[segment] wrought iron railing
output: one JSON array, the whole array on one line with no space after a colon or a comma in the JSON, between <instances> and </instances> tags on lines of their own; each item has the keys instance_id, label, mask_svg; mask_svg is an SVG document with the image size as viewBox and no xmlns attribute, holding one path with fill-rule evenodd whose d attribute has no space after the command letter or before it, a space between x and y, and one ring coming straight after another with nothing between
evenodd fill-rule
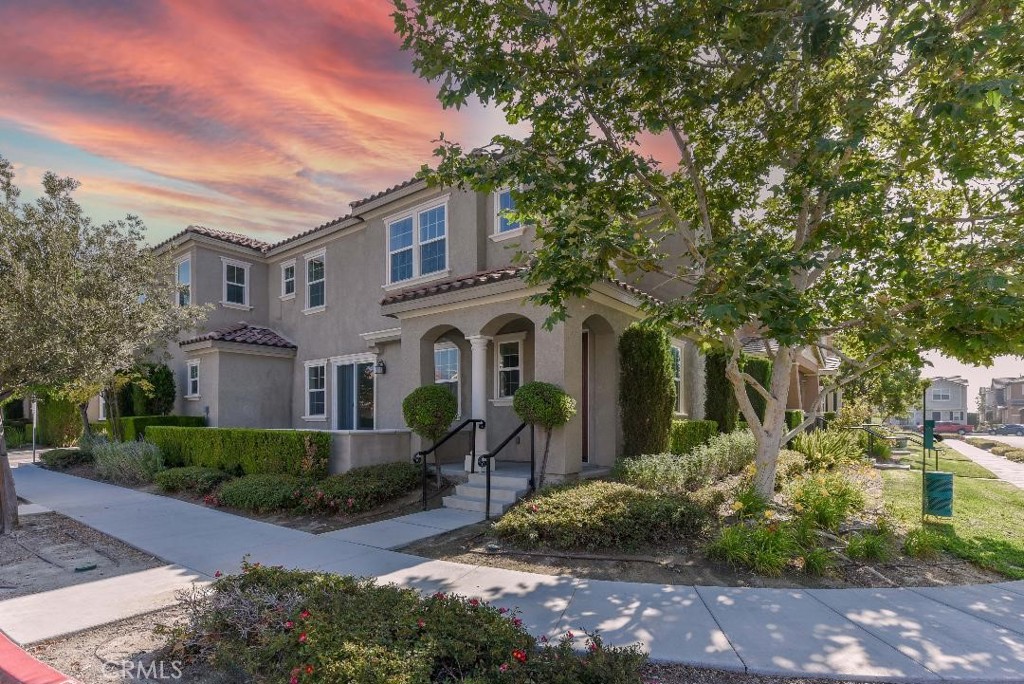
<instances>
[{"instance_id":1,"label":"wrought iron railing","mask_svg":"<svg viewBox=\"0 0 1024 684\"><path fill-rule=\"evenodd\" d=\"M441 465L436 454L436 450L468 426L472 425L471 463L476 464L476 432L478 427L482 429L486 427L486 422L482 419L469 418L464 421L454 428L429 448L416 452L413 457L413 463L422 465L422 504L425 511L430 498L428 494L428 485L429 479L427 457L430 453L435 453L435 464L440 478Z\"/></svg>"},{"instance_id":2,"label":"wrought iron railing","mask_svg":"<svg viewBox=\"0 0 1024 684\"><path fill-rule=\"evenodd\" d=\"M518 435L527 427L527 423L523 422L516 428L493 450L478 457L477 463L480 467L485 468L485 518L489 520L491 513L491 480L492 464L496 456ZM530 457L530 475L529 482L531 490L535 490L535 475L536 471L534 431L531 426Z\"/></svg>"}]
</instances>

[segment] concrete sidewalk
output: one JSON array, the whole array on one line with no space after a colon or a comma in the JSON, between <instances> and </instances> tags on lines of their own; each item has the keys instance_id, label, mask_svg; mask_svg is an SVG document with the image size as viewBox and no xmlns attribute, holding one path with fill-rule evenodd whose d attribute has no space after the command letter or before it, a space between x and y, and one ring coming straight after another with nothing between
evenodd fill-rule
<instances>
[{"instance_id":1,"label":"concrete sidewalk","mask_svg":"<svg viewBox=\"0 0 1024 684\"><path fill-rule=\"evenodd\" d=\"M673 586L601 581L552 576L429 560L379 547L390 545L383 525L370 535L355 528L317 536L266 524L200 506L30 467L15 470L19 494L201 575L235 571L243 554L263 563L368 576L429 592L444 591L482 598L498 606L521 609L524 624L535 634L556 637L566 631L599 630L608 645L642 644L654 659L763 674L910 682L954 680L966 682L1024 682L1024 582L982 586L917 589L799 590ZM411 526L441 525L440 520L419 513L397 523L397 535L412 534ZM42 632L62 629L63 618L19 615L20 620L38 620ZM106 586L82 585L100 594L116 591ZM0 629L9 624L0 602Z\"/></svg>"},{"instance_id":2,"label":"concrete sidewalk","mask_svg":"<svg viewBox=\"0 0 1024 684\"><path fill-rule=\"evenodd\" d=\"M1024 464L1014 462L959 440L947 439L943 443L995 474L999 478L1024 490ZM1000 442L1004 440L999 437L992 437Z\"/></svg>"}]
</instances>

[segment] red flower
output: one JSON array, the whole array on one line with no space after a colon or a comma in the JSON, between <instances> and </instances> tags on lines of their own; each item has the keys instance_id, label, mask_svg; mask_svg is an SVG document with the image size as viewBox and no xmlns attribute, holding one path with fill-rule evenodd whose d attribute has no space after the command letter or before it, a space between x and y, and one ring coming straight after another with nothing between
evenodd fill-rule
<instances>
[{"instance_id":1,"label":"red flower","mask_svg":"<svg viewBox=\"0 0 1024 684\"><path fill-rule=\"evenodd\" d=\"M300 613L300 618L304 620L309 618L310 614L309 610L305 610Z\"/></svg>"},{"instance_id":2,"label":"red flower","mask_svg":"<svg viewBox=\"0 0 1024 684\"><path fill-rule=\"evenodd\" d=\"M289 620L284 623L284 626L287 631L291 629L295 626L294 625L293 621Z\"/></svg>"},{"instance_id":3,"label":"red flower","mask_svg":"<svg viewBox=\"0 0 1024 684\"><path fill-rule=\"evenodd\" d=\"M569 639L573 639L574 637L573 633L571 630L566 632L566 637Z\"/></svg>"},{"instance_id":4,"label":"red flower","mask_svg":"<svg viewBox=\"0 0 1024 684\"><path fill-rule=\"evenodd\" d=\"M513 658L521 663L525 663L527 659L527 655L525 651L521 649L517 649L512 652Z\"/></svg>"},{"instance_id":5,"label":"red flower","mask_svg":"<svg viewBox=\"0 0 1024 684\"><path fill-rule=\"evenodd\" d=\"M305 667L306 674L312 674L314 670L314 667L310 664Z\"/></svg>"},{"instance_id":6,"label":"red flower","mask_svg":"<svg viewBox=\"0 0 1024 684\"><path fill-rule=\"evenodd\" d=\"M592 653L596 652L598 650L598 646L596 643L592 642L588 645L588 650Z\"/></svg>"},{"instance_id":7,"label":"red flower","mask_svg":"<svg viewBox=\"0 0 1024 684\"><path fill-rule=\"evenodd\" d=\"M417 621L417 627L421 629L425 627L425 622L422 618Z\"/></svg>"},{"instance_id":8,"label":"red flower","mask_svg":"<svg viewBox=\"0 0 1024 684\"><path fill-rule=\"evenodd\" d=\"M480 605L480 601L478 599L474 598L470 599L468 603L472 606L476 607Z\"/></svg>"},{"instance_id":9,"label":"red flower","mask_svg":"<svg viewBox=\"0 0 1024 684\"><path fill-rule=\"evenodd\" d=\"M299 638L299 642L302 643L306 643L307 639L307 634L304 632L300 634Z\"/></svg>"},{"instance_id":10,"label":"red flower","mask_svg":"<svg viewBox=\"0 0 1024 684\"><path fill-rule=\"evenodd\" d=\"M522 626L522 620L519 618L513 618L512 621L513 625L518 628Z\"/></svg>"},{"instance_id":11,"label":"red flower","mask_svg":"<svg viewBox=\"0 0 1024 684\"><path fill-rule=\"evenodd\" d=\"M221 577L223 573L219 570L215 572L214 577L217 578Z\"/></svg>"},{"instance_id":12,"label":"red flower","mask_svg":"<svg viewBox=\"0 0 1024 684\"><path fill-rule=\"evenodd\" d=\"M433 595L433 598L438 599L444 599L446 594L442 592L438 592Z\"/></svg>"}]
</instances>

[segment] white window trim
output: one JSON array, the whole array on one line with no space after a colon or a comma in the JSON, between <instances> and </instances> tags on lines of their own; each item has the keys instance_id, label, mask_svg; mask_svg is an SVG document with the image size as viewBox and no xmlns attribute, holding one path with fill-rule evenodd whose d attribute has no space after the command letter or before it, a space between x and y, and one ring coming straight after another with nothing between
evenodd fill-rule
<instances>
[{"instance_id":1,"label":"white window trim","mask_svg":"<svg viewBox=\"0 0 1024 684\"><path fill-rule=\"evenodd\" d=\"M222 265L222 298L220 303L222 307L227 308L243 310L252 310L250 288L251 290L251 263L227 258L228 257L221 257ZM244 303L240 304L232 302L228 302L227 297L228 282L227 281L227 270L228 266L232 266L241 268L245 271L244 296Z\"/></svg>"},{"instance_id":2,"label":"white window trim","mask_svg":"<svg viewBox=\"0 0 1024 684\"><path fill-rule=\"evenodd\" d=\"M494 191L492 199L493 203L493 210L494 226L491 237L491 241L498 242L522 236L524 227L521 221L517 228L510 230L504 232L500 231L501 220L500 195L506 192L511 192L511 188L502 188Z\"/></svg>"},{"instance_id":3,"label":"white window trim","mask_svg":"<svg viewBox=\"0 0 1024 684\"><path fill-rule=\"evenodd\" d=\"M359 353L330 357L330 373L335 379L337 376L337 366L364 363L368 363L375 364L379 356L372 352ZM373 382L374 392L374 396L373 427L368 430L352 430L352 432L364 432L375 431L377 427L378 389L377 377L375 373ZM332 415L336 417L339 416L338 407L338 393L336 388L331 394L331 399Z\"/></svg>"},{"instance_id":4,"label":"white window trim","mask_svg":"<svg viewBox=\"0 0 1024 684\"><path fill-rule=\"evenodd\" d=\"M175 305L180 307L180 289L182 284L178 279L180 266L188 261L189 264L189 280L188 284L189 292L189 305L192 304L194 297L192 261L191 253L178 258L174 263L175 273Z\"/></svg>"},{"instance_id":5,"label":"white window trim","mask_svg":"<svg viewBox=\"0 0 1024 684\"><path fill-rule=\"evenodd\" d=\"M200 366L200 362L197 358L186 362L186 394L184 395L184 399L192 401L198 400L202 397L199 392L200 374L199 368ZM192 384L191 372L192 368L196 368L196 376L195 380L196 386L196 392L192 393L190 392Z\"/></svg>"},{"instance_id":6,"label":"white window trim","mask_svg":"<svg viewBox=\"0 0 1024 684\"><path fill-rule=\"evenodd\" d=\"M500 388L500 370L508 370L500 368L500 348L503 343L516 342L519 348L519 358L520 386L526 383L524 360L524 342L527 336L527 332L516 332L493 337L494 357L493 386L493 393L492 404L496 406L511 406L514 396L503 397L499 396Z\"/></svg>"},{"instance_id":7,"label":"white window trim","mask_svg":"<svg viewBox=\"0 0 1024 684\"><path fill-rule=\"evenodd\" d=\"M684 381L685 375L683 346L676 344L672 344L670 348L679 354L679 377L673 376L674 384L678 379L679 389L676 399L676 404L674 408L674 413L678 415L687 415L684 399L685 387ZM675 372L675 368L673 368L673 373Z\"/></svg>"},{"instance_id":8,"label":"white window trim","mask_svg":"<svg viewBox=\"0 0 1024 684\"><path fill-rule=\"evenodd\" d=\"M462 416L462 375L461 371L462 361L462 352L457 345L449 341L445 340L434 343L434 351L452 349L456 350L456 358L457 364L456 377L457 419ZM441 383L435 379L435 384L443 384ZM435 372L436 370L436 353L435 355Z\"/></svg>"},{"instance_id":9,"label":"white window trim","mask_svg":"<svg viewBox=\"0 0 1024 684\"><path fill-rule=\"evenodd\" d=\"M296 259L291 259L280 264L280 272L281 276L280 281L280 298L282 301L295 299L297 288L297 282ZM293 291L289 295L285 290L285 270L290 267L293 269L292 274Z\"/></svg>"},{"instance_id":10,"label":"white window trim","mask_svg":"<svg viewBox=\"0 0 1024 684\"><path fill-rule=\"evenodd\" d=\"M932 391L932 401L950 401L952 398L952 392L948 389L933 388ZM939 396L940 391L945 396Z\"/></svg>"},{"instance_id":11,"label":"white window trim","mask_svg":"<svg viewBox=\"0 0 1024 684\"><path fill-rule=\"evenodd\" d=\"M385 229L384 233L386 263L385 267L386 281L383 287L387 290L398 289L448 276L452 272L450 260L451 232L451 217L448 204L451 195L447 194L408 209L400 213L389 216L384 219ZM412 277L398 281L393 281L391 271L391 257L394 252L407 250L408 247L397 250L391 250L390 239L391 225L407 218L412 218ZM424 243L419 240L420 231L419 214L440 207L444 207L445 219L445 232L443 238L435 238ZM441 239L445 239L445 268L424 275L420 271L420 251L422 244L430 244Z\"/></svg>"},{"instance_id":12,"label":"white window trim","mask_svg":"<svg viewBox=\"0 0 1024 684\"><path fill-rule=\"evenodd\" d=\"M317 250L303 255L304 268L305 307L302 312L307 315L318 313L325 311L327 307L326 288L326 277L327 273L326 264L326 248L321 248ZM322 282L324 285L324 303L314 307L310 306L310 287L311 283L309 280L309 262L315 260L322 260L324 274L322 280L314 282Z\"/></svg>"},{"instance_id":13,"label":"white window trim","mask_svg":"<svg viewBox=\"0 0 1024 684\"><path fill-rule=\"evenodd\" d=\"M327 360L317 360L315 361L307 361L304 365L304 380L305 390L304 411L303 420L313 422L327 422L328 390L328 364ZM311 389L309 385L309 369L315 367L322 367L324 371L324 386L322 390L324 393L324 413L320 414L312 414L310 411L310 393Z\"/></svg>"}]
</instances>

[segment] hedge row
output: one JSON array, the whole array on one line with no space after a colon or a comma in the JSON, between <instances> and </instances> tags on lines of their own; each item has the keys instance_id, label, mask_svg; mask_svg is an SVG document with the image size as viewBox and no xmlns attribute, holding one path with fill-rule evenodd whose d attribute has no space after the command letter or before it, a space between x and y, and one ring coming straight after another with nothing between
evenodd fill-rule
<instances>
[{"instance_id":1,"label":"hedge row","mask_svg":"<svg viewBox=\"0 0 1024 684\"><path fill-rule=\"evenodd\" d=\"M706 443L718 434L718 423L713 420L675 420L672 424L670 438L670 452L677 455L688 454L696 448Z\"/></svg>"},{"instance_id":2,"label":"hedge row","mask_svg":"<svg viewBox=\"0 0 1024 684\"><path fill-rule=\"evenodd\" d=\"M312 431L177 427L153 425L146 430L146 439L161 448L167 467L198 466L216 468L235 475L266 474L286 474L300 476L323 477L327 475L331 441L329 433Z\"/></svg>"},{"instance_id":3,"label":"hedge row","mask_svg":"<svg viewBox=\"0 0 1024 684\"><path fill-rule=\"evenodd\" d=\"M199 427L205 427L206 421L204 417L198 416L149 415L151 416L140 416L124 417L119 420L122 430L123 441L134 441L145 437L147 428L154 426Z\"/></svg>"}]
</instances>

